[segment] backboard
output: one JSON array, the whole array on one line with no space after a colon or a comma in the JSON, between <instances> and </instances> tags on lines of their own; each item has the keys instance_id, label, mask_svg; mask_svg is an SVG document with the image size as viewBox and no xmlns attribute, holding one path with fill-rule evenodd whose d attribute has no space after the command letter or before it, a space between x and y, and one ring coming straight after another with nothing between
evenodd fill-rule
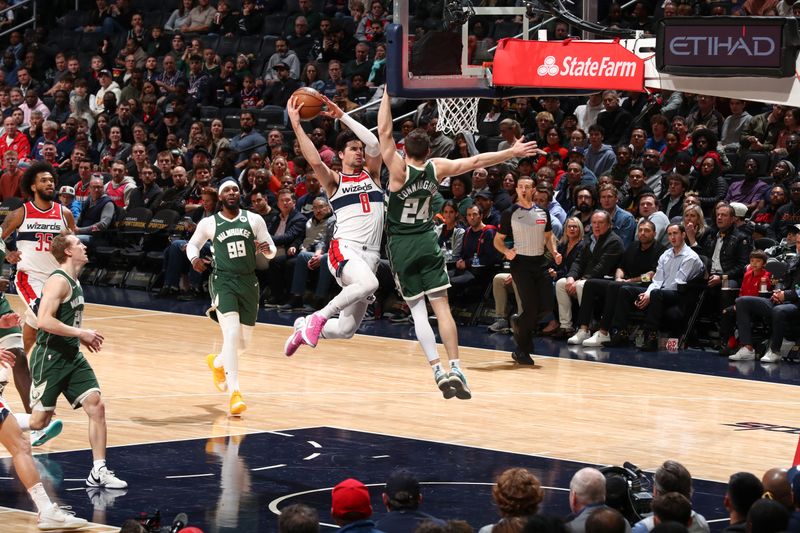
<instances>
[{"instance_id":1,"label":"backboard","mask_svg":"<svg viewBox=\"0 0 800 533\"><path fill-rule=\"evenodd\" d=\"M387 27L387 80L390 94L401 97L423 99L451 97L505 98L519 96L590 94L585 91L526 88L494 87L491 82L491 71L483 65L491 61L497 40L508 37L536 35L535 28L530 26L525 7L481 7L461 8L461 2L448 0L394 0L392 24ZM451 12L470 13L467 22L446 25L446 20L453 20L445 11L444 4L458 7Z\"/></svg>"}]
</instances>

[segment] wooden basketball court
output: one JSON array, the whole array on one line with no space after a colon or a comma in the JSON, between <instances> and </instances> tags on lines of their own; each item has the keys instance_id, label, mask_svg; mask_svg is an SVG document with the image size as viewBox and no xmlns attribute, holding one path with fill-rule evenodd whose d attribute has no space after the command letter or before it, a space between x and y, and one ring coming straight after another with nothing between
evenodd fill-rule
<instances>
[{"instance_id":1,"label":"wooden basketball court","mask_svg":"<svg viewBox=\"0 0 800 533\"><path fill-rule=\"evenodd\" d=\"M742 429L734 424L757 422L789 427L797 424L800 388L787 385L567 359L538 357L536 367L524 368L513 365L507 353L462 347L461 358L474 395L471 401L443 400L417 342L366 336L344 341L322 341L316 350L304 346L290 359L281 353L288 327L258 324L251 347L240 362L241 385L248 410L242 419L227 419L227 395L215 391L204 355L220 350L221 335L216 324L204 317L89 304L85 313L84 326L100 330L106 339L102 353L87 355L101 382L107 407L109 446L268 431L294 427L330 426L601 464L621 464L627 460L651 471L668 457L683 462L695 477L726 482L731 473L744 470L760 474L770 467L790 465L797 441L796 433ZM88 448L86 418L82 411L71 411L63 400L56 414L65 422L63 434L36 452L68 451ZM2 507L1 530L35 531L35 515ZM125 480L125 465L117 462L113 447L108 454L109 465ZM18 409L20 404L13 385L7 386L5 398ZM12 305L19 310L19 300L11 296ZM107 525L92 530L109 531Z\"/></svg>"}]
</instances>

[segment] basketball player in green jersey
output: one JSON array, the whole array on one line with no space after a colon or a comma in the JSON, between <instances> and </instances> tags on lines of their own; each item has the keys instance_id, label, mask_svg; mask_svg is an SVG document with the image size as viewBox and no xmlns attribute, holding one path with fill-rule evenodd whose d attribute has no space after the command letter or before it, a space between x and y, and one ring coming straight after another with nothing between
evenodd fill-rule
<instances>
[{"instance_id":1,"label":"basketball player in green jersey","mask_svg":"<svg viewBox=\"0 0 800 533\"><path fill-rule=\"evenodd\" d=\"M213 270L209 280L209 288L211 299L210 317L218 322L223 334L223 344L219 355L209 354L207 362L212 371L215 385L221 391L229 390L230 396L230 415L239 416L247 409L239 389L238 371L238 360L240 352L245 350L251 339L258 312L259 288L255 273L257 252L270 259L276 255L276 248L262 217L239 207L240 191L238 184L231 179L220 184L218 195L223 209L214 215L201 220L187 245L186 252L193 268L201 273L206 270L210 261L199 257L200 249L208 240L212 240Z\"/></svg>"},{"instance_id":2,"label":"basketball player in green jersey","mask_svg":"<svg viewBox=\"0 0 800 533\"><path fill-rule=\"evenodd\" d=\"M50 250L60 266L46 280L36 307L38 328L36 343L29 358L32 377L30 428L41 429L47 425L54 412L58 396L63 394L75 410L81 406L89 417L89 439L94 462L92 470L86 480L86 486L110 489L125 489L127 484L106 467L106 453L107 431L104 405L95 373L81 351L81 343L91 352L99 352L105 339L99 332L81 327L84 304L83 292L78 280L80 270L88 261L85 245L72 233L63 233L52 239Z\"/></svg>"},{"instance_id":3,"label":"basketball player in green jersey","mask_svg":"<svg viewBox=\"0 0 800 533\"><path fill-rule=\"evenodd\" d=\"M447 290L450 286L444 259L433 230L433 215L430 211L432 195L437 191L439 182L445 177L459 175L477 168L491 166L515 157L520 158L534 155L537 151L537 143L519 141L506 150L454 160L439 158L429 159L430 139L422 129L413 130L405 138L405 160L398 154L392 133L393 125L388 91L384 91L378 117L379 140L383 159L389 171L387 210L387 248L390 262L399 290L409 306L413 318L416 335L433 370L435 381L445 398L470 399L471 393L459 362L457 330L448 303ZM438 355L433 330L429 324L425 300L426 295L437 318L440 334L448 356L450 369L443 368Z\"/></svg>"}]
</instances>

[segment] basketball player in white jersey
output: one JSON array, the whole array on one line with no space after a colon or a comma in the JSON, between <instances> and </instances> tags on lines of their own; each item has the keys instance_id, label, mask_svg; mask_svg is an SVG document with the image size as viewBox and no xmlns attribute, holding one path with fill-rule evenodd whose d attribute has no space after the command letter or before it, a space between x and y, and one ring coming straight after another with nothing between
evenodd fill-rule
<instances>
[{"instance_id":1,"label":"basketball player in white jersey","mask_svg":"<svg viewBox=\"0 0 800 533\"><path fill-rule=\"evenodd\" d=\"M27 306L22 336L10 336L0 339L0 348L8 349L18 356L13 372L15 385L20 395L26 413L31 414L30 399L31 377L26 355L35 343L37 327L36 312L32 307L41 294L45 281L59 265L50 251L51 240L67 228L75 232L74 218L70 210L55 202L56 172L50 164L42 161L33 163L23 174L21 186L33 199L7 216L2 225L2 240L6 240L16 231L17 251L7 252L6 261L17 264L15 283L18 295ZM31 431L32 445L38 446L60 433L62 422L54 419L47 427L40 431ZM16 415L23 430L29 429L25 415Z\"/></svg>"},{"instance_id":2,"label":"basketball player in white jersey","mask_svg":"<svg viewBox=\"0 0 800 533\"><path fill-rule=\"evenodd\" d=\"M350 131L341 132L337 139L338 156L342 163L342 172L334 172L323 163L316 148L301 126L299 112L302 105L292 96L287 107L288 114L304 157L314 169L316 175L327 194L336 218L335 228L328 255L329 269L343 290L323 308L307 317L298 318L295 322L295 332L286 340L285 353L290 357L303 343L315 348L319 338L352 338L363 319L371 298L378 287L376 272L380 257L379 250L384 221L383 191L380 185L381 154L377 138L365 127L347 115L335 104L326 97L327 110L322 115L340 120ZM339 319L330 319L338 313Z\"/></svg>"}]
</instances>

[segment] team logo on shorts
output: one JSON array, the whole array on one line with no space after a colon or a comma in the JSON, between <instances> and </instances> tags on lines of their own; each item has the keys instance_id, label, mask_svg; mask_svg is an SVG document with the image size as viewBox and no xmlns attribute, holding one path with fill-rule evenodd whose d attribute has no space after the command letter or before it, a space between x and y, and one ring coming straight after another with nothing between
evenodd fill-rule
<instances>
[{"instance_id":1,"label":"team logo on shorts","mask_svg":"<svg viewBox=\"0 0 800 533\"><path fill-rule=\"evenodd\" d=\"M41 398L46 388L47 383L46 381L31 389L30 394L31 404L37 404Z\"/></svg>"}]
</instances>

